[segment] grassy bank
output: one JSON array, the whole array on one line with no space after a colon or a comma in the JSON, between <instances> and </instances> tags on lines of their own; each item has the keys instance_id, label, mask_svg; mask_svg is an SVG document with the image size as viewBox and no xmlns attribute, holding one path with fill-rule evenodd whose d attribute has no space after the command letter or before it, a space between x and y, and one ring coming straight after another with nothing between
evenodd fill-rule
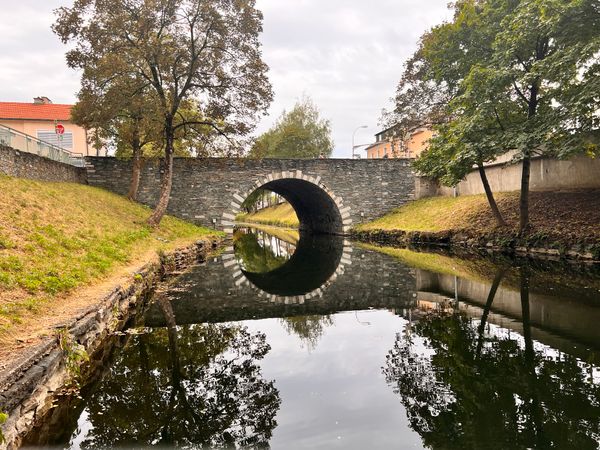
<instances>
[{"instance_id":1,"label":"grassy bank","mask_svg":"<svg viewBox=\"0 0 600 450\"><path fill-rule=\"evenodd\" d=\"M596 254L600 249L600 191L533 192L530 195L530 229L525 236L518 236L519 204L519 192L512 192L496 194L498 205L508 225L504 227L499 227L492 216L488 204L484 195L427 198L412 202L375 221L357 226L354 231L357 236L362 239L377 235L381 236L406 233L407 238L415 237L434 242L437 238L452 242L459 242L474 245L509 247L515 248L521 246L531 248L542 247L567 253L576 247L586 254Z\"/></svg>"},{"instance_id":2,"label":"grassy bank","mask_svg":"<svg viewBox=\"0 0 600 450\"><path fill-rule=\"evenodd\" d=\"M245 222L286 227L291 228L296 228L300 225L295 211L289 203L282 203L282 204L262 209L255 213L238 215L237 220Z\"/></svg>"},{"instance_id":3,"label":"grassy bank","mask_svg":"<svg viewBox=\"0 0 600 450\"><path fill-rule=\"evenodd\" d=\"M374 221L357 226L356 229L361 231L376 230L427 231L432 232L470 228L473 224L471 219L480 216L485 216L488 208L486 199L484 195L473 195L475 196L447 197L435 197L422 199L409 203ZM502 201L512 194L502 194L498 196L498 201Z\"/></svg>"},{"instance_id":4,"label":"grassy bank","mask_svg":"<svg viewBox=\"0 0 600 450\"><path fill-rule=\"evenodd\" d=\"M476 281L480 281L486 278L481 273L493 274L493 270L489 269L494 266L489 261L483 260L478 260L475 264L466 260L462 260L454 256L449 256L436 253L420 252L405 248L398 248L365 244L359 244L362 248L386 254L399 260L411 267L436 273L455 276Z\"/></svg>"},{"instance_id":5,"label":"grassy bank","mask_svg":"<svg viewBox=\"0 0 600 450\"><path fill-rule=\"evenodd\" d=\"M66 183L51 183L5 177L0 177L0 296L0 336L16 324L21 323L28 316L39 315L76 289L93 284L108 277L120 268L162 250L168 250L185 245L216 232L166 216L158 229L153 229L144 224L151 210L117 195L92 187Z\"/></svg>"}]
</instances>

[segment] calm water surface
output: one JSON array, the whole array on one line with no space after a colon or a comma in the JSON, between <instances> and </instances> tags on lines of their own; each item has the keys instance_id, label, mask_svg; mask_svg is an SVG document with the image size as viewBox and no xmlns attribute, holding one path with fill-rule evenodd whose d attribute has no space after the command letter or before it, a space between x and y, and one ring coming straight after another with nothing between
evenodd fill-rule
<instances>
[{"instance_id":1,"label":"calm water surface","mask_svg":"<svg viewBox=\"0 0 600 450\"><path fill-rule=\"evenodd\" d=\"M68 399L59 404L47 421L28 438L28 446L48 445L69 448L144 447L148 446L276 448L432 448L436 449L525 448L597 449L600 441L600 281L597 269L549 264L453 258L447 255L388 249L380 252L336 238L300 236L293 232L238 229L234 243L220 255L176 278L165 292L158 293L147 310L124 335L115 337L117 348L82 392L82 399Z\"/></svg>"}]
</instances>

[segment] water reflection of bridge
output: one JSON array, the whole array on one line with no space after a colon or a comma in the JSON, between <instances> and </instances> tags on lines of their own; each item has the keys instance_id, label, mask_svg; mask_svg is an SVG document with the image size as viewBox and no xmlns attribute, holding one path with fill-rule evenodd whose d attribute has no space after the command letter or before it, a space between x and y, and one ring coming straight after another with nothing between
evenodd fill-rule
<instances>
[{"instance_id":1,"label":"water reflection of bridge","mask_svg":"<svg viewBox=\"0 0 600 450\"><path fill-rule=\"evenodd\" d=\"M244 320L307 315L322 315L373 308L394 310L414 319L437 304L457 299L460 310L477 319L484 315L488 322L522 334L522 301L518 285L517 269L511 269L497 288L490 304L494 275L462 278L415 269L392 257L352 245L346 241L326 238L324 242L307 240L296 249L296 260L290 259L279 273L254 274L243 271L231 250L182 276L169 294L177 324L238 321ZM600 335L600 296L596 286L589 286L588 280L569 276L571 283L567 290L559 282L554 280L551 272L541 279L532 277L528 303L529 320L534 338L549 346L583 356L587 353L586 347L599 349ZM154 327L165 326L165 321L158 307L152 306L146 316L146 325ZM309 294L302 293L302 289L310 289Z\"/></svg>"},{"instance_id":2,"label":"water reflection of bridge","mask_svg":"<svg viewBox=\"0 0 600 450\"><path fill-rule=\"evenodd\" d=\"M328 314L344 311L362 310L372 308L398 310L407 309L415 305L415 271L394 259L378 253L357 248L351 249L350 245L341 240L334 244L329 238L328 248L321 242L309 241L307 252L311 249L325 250L330 256L328 260L302 259L295 270L286 269L281 278L270 275L259 277L255 274L243 275L239 267L233 270L236 266L235 259L230 251L183 275L177 280L177 287L168 292L177 324L233 321L303 315ZM319 275L303 286L311 288L322 282L320 287L306 294L294 295L271 294L265 289L297 289L302 278ZM151 326L166 326L159 307L152 305L146 316L146 325ZM299 247L296 255L301 256L304 250ZM281 285L275 285L277 279L286 281ZM322 269L325 262L329 265L327 269Z\"/></svg>"}]
</instances>

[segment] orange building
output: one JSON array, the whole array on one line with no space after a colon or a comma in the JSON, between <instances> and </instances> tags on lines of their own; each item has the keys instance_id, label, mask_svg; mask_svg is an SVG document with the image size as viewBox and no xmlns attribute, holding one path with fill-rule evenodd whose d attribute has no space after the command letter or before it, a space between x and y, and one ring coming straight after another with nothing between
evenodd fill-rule
<instances>
[{"instance_id":1,"label":"orange building","mask_svg":"<svg viewBox=\"0 0 600 450\"><path fill-rule=\"evenodd\" d=\"M429 139L435 134L432 129L425 126L412 129L404 139L394 135L395 127L394 126L375 134L376 142L366 148L367 156L368 159L379 158L416 158L427 148Z\"/></svg>"},{"instance_id":2,"label":"orange building","mask_svg":"<svg viewBox=\"0 0 600 450\"><path fill-rule=\"evenodd\" d=\"M4 127L23 133L59 147L69 152L86 156L101 156L106 154L104 149L95 149L88 141L88 134L86 129L70 121L70 113L72 105L62 104L54 104L46 97L36 97L33 103L5 102L0 102L0 126L0 140L9 145L14 138L11 132ZM59 124L63 125L64 131L61 138L56 132L54 127Z\"/></svg>"}]
</instances>

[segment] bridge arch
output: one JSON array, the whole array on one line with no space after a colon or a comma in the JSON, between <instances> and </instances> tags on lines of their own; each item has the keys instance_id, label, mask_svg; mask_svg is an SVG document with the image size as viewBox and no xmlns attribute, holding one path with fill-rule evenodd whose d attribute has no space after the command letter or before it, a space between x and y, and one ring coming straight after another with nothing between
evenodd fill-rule
<instances>
[{"instance_id":1,"label":"bridge arch","mask_svg":"<svg viewBox=\"0 0 600 450\"><path fill-rule=\"evenodd\" d=\"M300 223L299 230L313 233L328 234L343 234L348 232L352 224L350 206L344 206L343 199L337 195L327 186L323 182L320 176L305 175L301 170L273 172L266 176L260 178L247 190L234 193L229 210L222 214L222 225L225 232L232 233L235 222L235 218L240 212L241 206L245 199L257 189L265 189L279 194L289 202L296 212Z\"/></svg>"},{"instance_id":2,"label":"bridge arch","mask_svg":"<svg viewBox=\"0 0 600 450\"><path fill-rule=\"evenodd\" d=\"M303 304L309 300L318 300L322 298L325 292L340 276L344 275L346 268L352 264L352 247L349 241L340 236L336 236L323 242L323 237L303 233L298 241L296 250L290 259L281 266L269 272L257 273L247 271L238 257L234 246L226 247L221 255L221 259L225 268L230 270L234 283L237 288L249 287L262 298L271 303L290 304Z\"/></svg>"}]
</instances>

